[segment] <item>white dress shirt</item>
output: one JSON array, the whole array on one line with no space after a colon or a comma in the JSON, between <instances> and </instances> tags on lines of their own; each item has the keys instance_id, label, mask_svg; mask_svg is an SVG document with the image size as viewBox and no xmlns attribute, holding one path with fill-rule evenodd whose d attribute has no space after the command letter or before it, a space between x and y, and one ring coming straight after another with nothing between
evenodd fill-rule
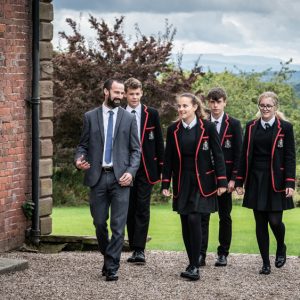
<instances>
[{"instance_id":1,"label":"white dress shirt","mask_svg":"<svg viewBox=\"0 0 300 300\"><path fill-rule=\"evenodd\" d=\"M273 116L272 119L271 118L268 122L264 121L261 117L261 124L264 129L266 129L265 123L266 124L267 122L270 126L271 128L275 121L275 116Z\"/></svg>"},{"instance_id":2,"label":"white dress shirt","mask_svg":"<svg viewBox=\"0 0 300 300\"><path fill-rule=\"evenodd\" d=\"M188 128L187 127L190 129L194 127L197 123L197 118L195 115L195 117L191 123L189 124L185 123L182 119L182 124L184 128Z\"/></svg>"},{"instance_id":3,"label":"white dress shirt","mask_svg":"<svg viewBox=\"0 0 300 300\"><path fill-rule=\"evenodd\" d=\"M103 119L104 131L105 140L104 144L103 155L102 162L103 160L102 166L104 167L109 166L113 166L113 152L111 157L111 161L108 165L105 161L105 157L106 141L107 131L109 116L109 111L113 110L112 111L114 112L113 117L113 134L112 132L113 140L114 142L114 133L117 116L118 111L118 107L111 109L104 105L103 103L102 108Z\"/></svg>"},{"instance_id":4,"label":"white dress shirt","mask_svg":"<svg viewBox=\"0 0 300 300\"><path fill-rule=\"evenodd\" d=\"M136 118L138 130L138 134L140 141L141 139L141 113L142 107L141 103L135 108L133 108L128 105L126 106L126 110L131 113L134 109L135 113L134 114Z\"/></svg>"},{"instance_id":5,"label":"white dress shirt","mask_svg":"<svg viewBox=\"0 0 300 300\"><path fill-rule=\"evenodd\" d=\"M217 132L220 133L221 126L223 117L224 115L224 111L221 116L217 119L214 118L212 114L211 117L211 122L215 123L216 125ZM214 122L218 122L217 124Z\"/></svg>"}]
</instances>

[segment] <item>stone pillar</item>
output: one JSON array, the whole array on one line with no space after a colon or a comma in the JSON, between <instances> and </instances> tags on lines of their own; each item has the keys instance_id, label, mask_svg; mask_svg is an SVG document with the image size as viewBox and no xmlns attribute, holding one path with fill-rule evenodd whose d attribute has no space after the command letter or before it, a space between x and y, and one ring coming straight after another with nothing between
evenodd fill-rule
<instances>
[{"instance_id":1,"label":"stone pillar","mask_svg":"<svg viewBox=\"0 0 300 300\"><path fill-rule=\"evenodd\" d=\"M40 3L40 96L41 100L40 111L40 212L40 229L42 235L52 233L52 221L51 217L52 209L52 177L53 163L52 159L53 153L53 146L52 142L53 134L53 125L52 121L53 117L53 81L52 83L53 68L52 61L53 47L51 42L53 37L53 24L51 23L53 20L53 9L52 0L41 0Z\"/></svg>"}]
</instances>

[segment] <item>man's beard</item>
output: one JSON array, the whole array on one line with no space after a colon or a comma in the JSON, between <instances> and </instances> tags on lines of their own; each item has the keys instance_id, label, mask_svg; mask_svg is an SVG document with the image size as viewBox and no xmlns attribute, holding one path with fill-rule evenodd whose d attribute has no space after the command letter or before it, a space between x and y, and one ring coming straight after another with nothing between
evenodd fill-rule
<instances>
[{"instance_id":1,"label":"man's beard","mask_svg":"<svg viewBox=\"0 0 300 300\"><path fill-rule=\"evenodd\" d=\"M122 99L120 98L114 97L116 98L112 99L110 93L109 96L107 100L107 105L110 107L115 108L120 106L121 104Z\"/></svg>"}]
</instances>

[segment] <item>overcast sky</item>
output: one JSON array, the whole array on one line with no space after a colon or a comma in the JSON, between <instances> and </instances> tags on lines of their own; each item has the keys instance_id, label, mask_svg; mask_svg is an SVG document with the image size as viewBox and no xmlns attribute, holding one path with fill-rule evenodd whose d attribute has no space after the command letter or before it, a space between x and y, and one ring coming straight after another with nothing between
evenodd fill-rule
<instances>
[{"instance_id":1,"label":"overcast sky","mask_svg":"<svg viewBox=\"0 0 300 300\"><path fill-rule=\"evenodd\" d=\"M240 0L129 0L53 0L55 16L54 25L54 48L63 43L58 40L58 31L70 32L65 22L66 17L79 21L81 15L80 29L83 34L92 38L92 31L87 20L91 14L98 19L103 19L111 25L116 17L125 16L125 25L124 30L126 34L134 35L134 24L138 23L142 33L155 35L164 29L166 18L176 29L174 54L183 49L183 53L196 53L200 54L213 53L218 53L226 55L255 55L281 58L283 61L293 57L294 63L300 64L300 0L254 0L250 1Z\"/></svg>"}]
</instances>

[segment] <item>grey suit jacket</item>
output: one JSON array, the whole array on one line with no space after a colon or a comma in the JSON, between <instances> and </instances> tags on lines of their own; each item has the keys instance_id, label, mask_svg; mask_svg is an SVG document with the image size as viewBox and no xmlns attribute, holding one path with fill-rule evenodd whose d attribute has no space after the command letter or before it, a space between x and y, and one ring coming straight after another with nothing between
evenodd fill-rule
<instances>
[{"instance_id":1,"label":"grey suit jacket","mask_svg":"<svg viewBox=\"0 0 300 300\"><path fill-rule=\"evenodd\" d=\"M141 153L136 120L134 116L119 106L114 132L113 145L113 163L114 173L117 180L126 172L130 173L134 177L140 165L140 157ZM83 130L80 141L76 149L75 156L75 162L82 155L91 165L90 169L86 170L84 181L85 186L93 187L97 183L101 175L105 136L104 131L102 107L100 107L85 113L84 118Z\"/></svg>"}]
</instances>

